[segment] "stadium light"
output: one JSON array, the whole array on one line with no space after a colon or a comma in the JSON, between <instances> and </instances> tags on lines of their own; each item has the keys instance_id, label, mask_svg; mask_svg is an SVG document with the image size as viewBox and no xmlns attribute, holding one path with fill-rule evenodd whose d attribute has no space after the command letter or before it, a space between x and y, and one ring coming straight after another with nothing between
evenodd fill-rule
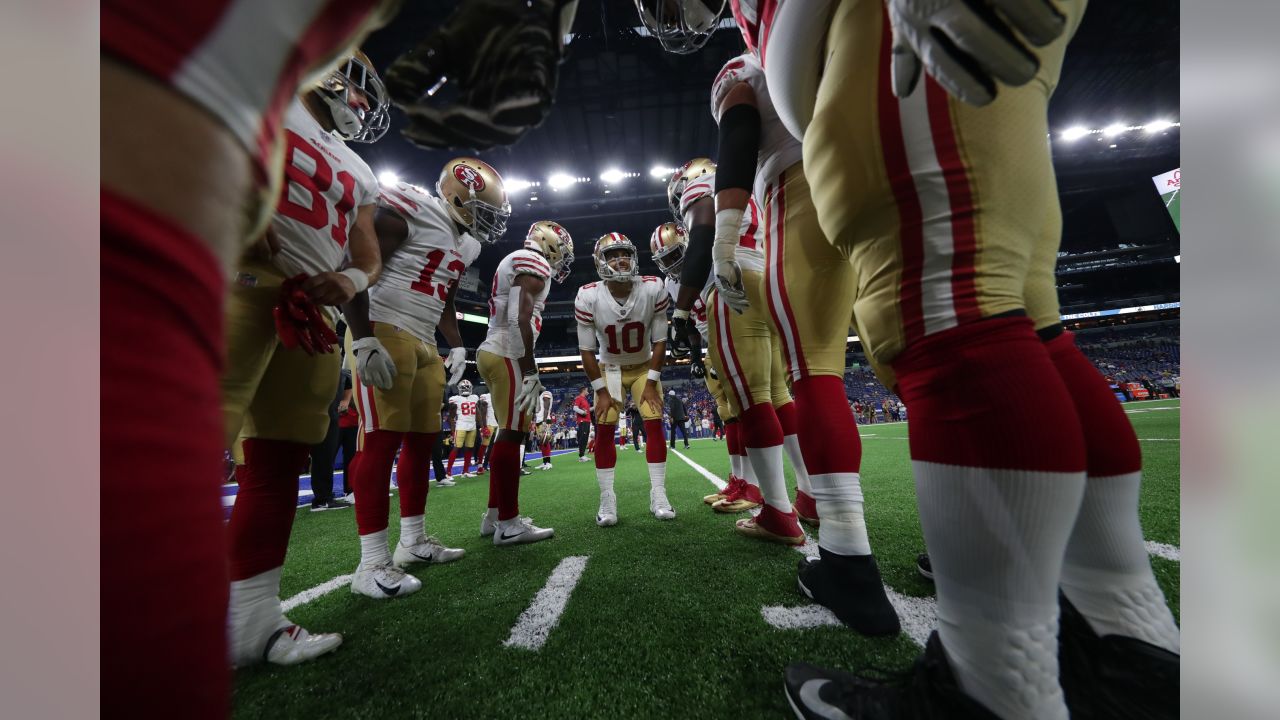
<instances>
[{"instance_id":1,"label":"stadium light","mask_svg":"<svg viewBox=\"0 0 1280 720\"><path fill-rule=\"evenodd\" d=\"M676 170L674 168L658 165L651 168L649 172L650 176L656 179L667 179Z\"/></svg>"},{"instance_id":2,"label":"stadium light","mask_svg":"<svg viewBox=\"0 0 1280 720\"><path fill-rule=\"evenodd\" d=\"M1147 133L1152 134L1162 132L1174 126L1174 123L1167 120L1160 119L1150 122L1145 125L1145 129Z\"/></svg>"},{"instance_id":3,"label":"stadium light","mask_svg":"<svg viewBox=\"0 0 1280 720\"><path fill-rule=\"evenodd\" d=\"M520 192L536 185L536 183L522 179L508 178L503 181L504 188L510 193Z\"/></svg>"},{"instance_id":4,"label":"stadium light","mask_svg":"<svg viewBox=\"0 0 1280 720\"><path fill-rule=\"evenodd\" d=\"M1062 139L1066 141L1074 141L1087 135L1091 132L1089 129L1082 126L1073 126L1062 132Z\"/></svg>"},{"instance_id":5,"label":"stadium light","mask_svg":"<svg viewBox=\"0 0 1280 720\"><path fill-rule=\"evenodd\" d=\"M554 192L570 186L579 181L579 179L565 173L554 173L548 179L548 184Z\"/></svg>"},{"instance_id":6,"label":"stadium light","mask_svg":"<svg viewBox=\"0 0 1280 720\"><path fill-rule=\"evenodd\" d=\"M381 171L378 176L379 183L383 186L389 187L395 185L399 182L399 178L397 174L389 170Z\"/></svg>"},{"instance_id":7,"label":"stadium light","mask_svg":"<svg viewBox=\"0 0 1280 720\"><path fill-rule=\"evenodd\" d=\"M1127 131L1129 127L1122 123L1115 123L1104 128L1103 132L1104 136L1110 138L1115 137Z\"/></svg>"},{"instance_id":8,"label":"stadium light","mask_svg":"<svg viewBox=\"0 0 1280 720\"><path fill-rule=\"evenodd\" d=\"M615 184L633 175L616 168L610 168L600 173L599 177L604 182L610 184Z\"/></svg>"}]
</instances>

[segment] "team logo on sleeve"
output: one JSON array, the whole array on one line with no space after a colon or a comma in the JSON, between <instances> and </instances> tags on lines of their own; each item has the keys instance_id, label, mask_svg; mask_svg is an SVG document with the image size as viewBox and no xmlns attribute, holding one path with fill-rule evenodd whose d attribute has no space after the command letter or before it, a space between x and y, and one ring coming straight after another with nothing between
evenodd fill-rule
<instances>
[{"instance_id":1,"label":"team logo on sleeve","mask_svg":"<svg viewBox=\"0 0 1280 720\"><path fill-rule=\"evenodd\" d=\"M456 164L453 169L453 173L456 179L465 186L477 193L481 192L485 189L486 184L480 173L475 169L464 164Z\"/></svg>"}]
</instances>

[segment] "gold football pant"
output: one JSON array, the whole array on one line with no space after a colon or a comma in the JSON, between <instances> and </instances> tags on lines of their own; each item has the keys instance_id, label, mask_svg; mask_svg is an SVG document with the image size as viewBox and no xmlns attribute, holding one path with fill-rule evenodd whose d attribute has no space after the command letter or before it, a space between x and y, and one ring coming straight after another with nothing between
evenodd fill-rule
<instances>
[{"instance_id":1,"label":"gold football pant","mask_svg":"<svg viewBox=\"0 0 1280 720\"><path fill-rule=\"evenodd\" d=\"M1060 321L1053 272L1062 228L1048 136L1047 105L1059 78L1065 47L1083 14L1085 1L1065 0L1055 4L1068 16L1068 31L1054 43L1037 50L1041 63L1037 77L1021 88L1000 87L996 100L984 108L972 107L950 97L938 83L924 75L912 95L899 101L891 92L891 30L882 2L842 0L835 12L827 36L826 67L842 71L823 73L812 120L804 139L804 168L809 177L823 179L812 195L821 225L837 254L850 257L857 274L856 313L863 347L879 373L905 348L934 333L1002 313L1025 311L1039 329Z\"/></svg>"},{"instance_id":2,"label":"gold football pant","mask_svg":"<svg viewBox=\"0 0 1280 720\"><path fill-rule=\"evenodd\" d=\"M747 409L757 404L768 403L778 407L792 401L785 384L780 342L765 302L763 272L743 270L742 277L749 304L748 310L741 314L736 313L720 300L714 287L708 295L708 340L718 351L716 370L720 374L731 417L739 417Z\"/></svg>"},{"instance_id":3,"label":"gold football pant","mask_svg":"<svg viewBox=\"0 0 1280 720\"><path fill-rule=\"evenodd\" d=\"M642 394L648 379L649 361L626 366L612 366L602 363L600 365L613 401L610 409L600 424L617 424L621 408L625 407L627 393L639 410L642 421L660 419L663 413L662 400L662 385L660 381L656 383L656 390L660 399L659 404L656 408L641 402ZM621 382L619 388L609 381L610 368L617 368Z\"/></svg>"},{"instance_id":4,"label":"gold football pant","mask_svg":"<svg viewBox=\"0 0 1280 720\"><path fill-rule=\"evenodd\" d=\"M479 372L489 391L493 405L494 413L500 428L523 433L529 432L532 421L532 414L525 412L514 412L515 397L521 386L521 374L517 361L481 349L477 354L477 364Z\"/></svg>"},{"instance_id":5,"label":"gold football pant","mask_svg":"<svg viewBox=\"0 0 1280 720\"><path fill-rule=\"evenodd\" d=\"M453 436L453 445L455 449L471 449L476 445L477 431L474 427L467 430L455 429Z\"/></svg>"},{"instance_id":6,"label":"gold football pant","mask_svg":"<svg viewBox=\"0 0 1280 720\"><path fill-rule=\"evenodd\" d=\"M238 437L272 439L314 444L324 439L329 427L328 409L336 394L341 361L338 353L309 355L301 349L286 350L279 342L272 311L278 302L283 277L272 267L249 262L240 268L239 281L231 287L227 305L227 364L221 383L223 403L225 441L230 446Z\"/></svg>"},{"instance_id":7,"label":"gold football pant","mask_svg":"<svg viewBox=\"0 0 1280 720\"><path fill-rule=\"evenodd\" d=\"M710 372L704 377L704 382L716 405L717 412L721 420L725 422L736 417L730 409L723 385L719 375L720 360L713 344L708 349L707 363L714 374Z\"/></svg>"},{"instance_id":8,"label":"gold football pant","mask_svg":"<svg viewBox=\"0 0 1280 720\"><path fill-rule=\"evenodd\" d=\"M387 323L373 322L372 327L374 336L382 343L396 367L397 373L391 389L383 390L365 385L360 379L356 370L355 356L350 351L352 336L348 330L346 341L357 409L361 422L361 433L382 430L399 432L432 433L441 431L440 409L445 387L445 375L442 361L435 346L425 342L408 332Z\"/></svg>"}]
</instances>

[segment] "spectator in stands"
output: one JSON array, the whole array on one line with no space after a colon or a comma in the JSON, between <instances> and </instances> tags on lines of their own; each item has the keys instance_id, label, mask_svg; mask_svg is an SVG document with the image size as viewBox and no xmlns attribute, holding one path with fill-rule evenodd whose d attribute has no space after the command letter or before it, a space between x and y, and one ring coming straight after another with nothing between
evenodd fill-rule
<instances>
[{"instance_id":1,"label":"spectator in stands","mask_svg":"<svg viewBox=\"0 0 1280 720\"><path fill-rule=\"evenodd\" d=\"M590 436L592 422L590 401L587 399L588 387L582 387L573 402L573 412L576 425L576 435L579 451L579 462L588 462L590 459L586 457L587 447Z\"/></svg>"},{"instance_id":2,"label":"spectator in stands","mask_svg":"<svg viewBox=\"0 0 1280 720\"><path fill-rule=\"evenodd\" d=\"M684 447L689 449L689 440L686 425L688 416L685 405L674 390L669 390L667 401L667 411L671 429L671 448L676 448L676 434L677 428L684 439Z\"/></svg>"}]
</instances>

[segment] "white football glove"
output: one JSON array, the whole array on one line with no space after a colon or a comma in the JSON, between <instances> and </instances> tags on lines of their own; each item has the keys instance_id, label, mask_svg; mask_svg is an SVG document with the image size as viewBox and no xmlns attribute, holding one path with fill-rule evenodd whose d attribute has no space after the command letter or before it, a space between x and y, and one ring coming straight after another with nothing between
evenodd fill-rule
<instances>
[{"instance_id":1,"label":"white football glove","mask_svg":"<svg viewBox=\"0 0 1280 720\"><path fill-rule=\"evenodd\" d=\"M1030 81L1039 69L1039 60L1015 34L1014 29L1034 46L1041 47L1058 38L1066 29L1066 18L1054 6L1052 0L886 0L894 35L892 58L893 93L900 98L910 96L918 82L923 58L924 70L951 94L962 101L977 106L989 104L997 94L996 79L1016 88Z\"/></svg>"},{"instance_id":2,"label":"white football glove","mask_svg":"<svg viewBox=\"0 0 1280 720\"><path fill-rule=\"evenodd\" d=\"M376 337L367 337L356 340L352 343L352 349L356 356L357 364L357 374L363 384L383 390L390 390L398 371L387 350Z\"/></svg>"},{"instance_id":3,"label":"white football glove","mask_svg":"<svg viewBox=\"0 0 1280 720\"><path fill-rule=\"evenodd\" d=\"M514 400L515 412L526 412L531 413L535 410L538 398L544 390L538 373L535 371L530 374L523 376L521 386Z\"/></svg>"},{"instance_id":4,"label":"white football glove","mask_svg":"<svg viewBox=\"0 0 1280 720\"><path fill-rule=\"evenodd\" d=\"M450 373L448 381L448 385L452 386L456 385L462 378L465 372L466 366L466 349L462 347L451 348L444 364L445 369Z\"/></svg>"},{"instance_id":5,"label":"white football glove","mask_svg":"<svg viewBox=\"0 0 1280 720\"><path fill-rule=\"evenodd\" d=\"M735 209L725 209L717 212L715 238L712 251L713 259L713 274L715 286L719 295L731 309L740 314L748 308L749 304L743 283L741 268L736 259L736 252L739 242L739 233L743 211Z\"/></svg>"}]
</instances>

